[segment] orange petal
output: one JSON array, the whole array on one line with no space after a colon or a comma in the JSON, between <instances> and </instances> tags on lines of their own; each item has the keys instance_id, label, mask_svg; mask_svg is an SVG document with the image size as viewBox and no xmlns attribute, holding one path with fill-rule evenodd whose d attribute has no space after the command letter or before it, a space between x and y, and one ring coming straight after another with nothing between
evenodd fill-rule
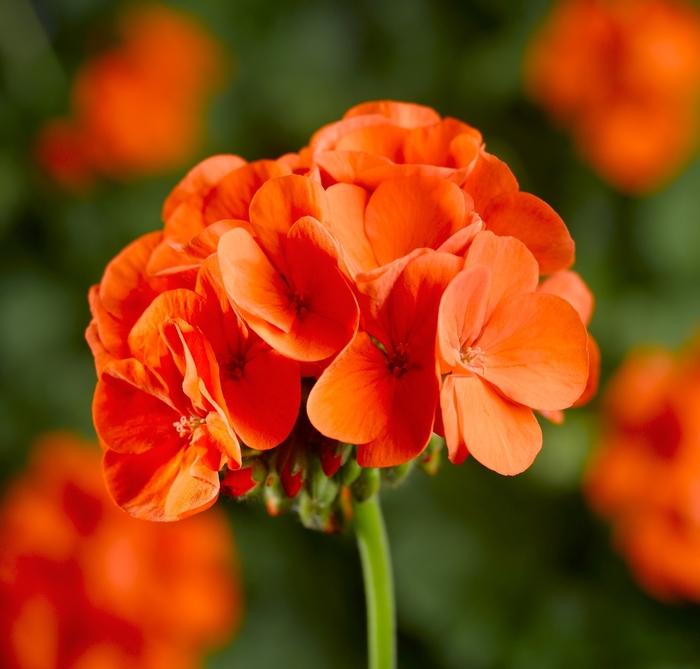
<instances>
[{"instance_id":1,"label":"orange petal","mask_svg":"<svg viewBox=\"0 0 700 669\"><path fill-rule=\"evenodd\" d=\"M368 202L365 214L365 230L378 263L382 265L399 258L418 248L436 248L462 227L465 211L465 202L459 189L455 184L433 177L403 177L384 182L375 191Z\"/></svg>"},{"instance_id":2,"label":"orange petal","mask_svg":"<svg viewBox=\"0 0 700 669\"><path fill-rule=\"evenodd\" d=\"M517 192L519 188L517 180L505 163L482 149L478 152L475 163L472 155L473 145L468 145L457 148L457 142L467 143L467 135L455 139L454 151L460 151L456 154L456 162L458 166L474 164L462 186L465 191L470 194L473 199L475 209L482 217L493 200L505 194Z\"/></svg>"},{"instance_id":3,"label":"orange petal","mask_svg":"<svg viewBox=\"0 0 700 669\"><path fill-rule=\"evenodd\" d=\"M138 359L149 364L149 353L154 353L155 344L154 340L160 337L159 325L176 318L181 318L189 322L202 320L201 314L205 307L204 300L193 291L185 289L177 289L163 293L155 298L136 323L129 334L128 343L131 354Z\"/></svg>"},{"instance_id":4,"label":"orange petal","mask_svg":"<svg viewBox=\"0 0 700 669\"><path fill-rule=\"evenodd\" d=\"M475 343L484 353L483 369L475 370L509 398L534 409L545 410L556 410L569 407L580 397L585 387L588 373L587 333L576 311L564 300L556 296L537 293L532 293L514 297L501 303L497 308L482 335Z\"/></svg>"},{"instance_id":5,"label":"orange petal","mask_svg":"<svg viewBox=\"0 0 700 669\"><path fill-rule=\"evenodd\" d=\"M547 274L566 269L574 262L574 243L563 221L549 205L533 195L521 192L513 192L501 196L492 202L482 215L487 229L501 236L513 236L523 242L537 259L541 274Z\"/></svg>"},{"instance_id":6,"label":"orange petal","mask_svg":"<svg viewBox=\"0 0 700 669\"><path fill-rule=\"evenodd\" d=\"M484 226L483 222L479 216L472 212L469 223L463 228L455 233L436 249L438 252L449 253L456 255L465 255L471 243L478 233L484 231Z\"/></svg>"},{"instance_id":7,"label":"orange petal","mask_svg":"<svg viewBox=\"0 0 700 669\"><path fill-rule=\"evenodd\" d=\"M488 321L497 305L506 299L519 294L533 292L537 288L539 269L536 261L532 254L523 243L512 237L499 237L488 231L477 234L470 247L465 260L465 268L477 265L487 265L492 271L491 285L485 319Z\"/></svg>"},{"instance_id":8,"label":"orange petal","mask_svg":"<svg viewBox=\"0 0 700 669\"><path fill-rule=\"evenodd\" d=\"M273 350L267 349L252 355L240 368L240 377L236 374L227 373L222 382L223 393L230 412L232 424L236 432L248 447L260 450L269 449L281 443L291 432L299 412L301 396L300 376L298 363L285 357Z\"/></svg>"},{"instance_id":9,"label":"orange petal","mask_svg":"<svg viewBox=\"0 0 700 669\"><path fill-rule=\"evenodd\" d=\"M359 272L370 270L378 266L364 227L365 208L369 199L369 194L365 189L355 185L347 184L336 184L327 189L326 194L330 207L329 230L337 241L341 250L341 259L344 263L350 276L354 278Z\"/></svg>"},{"instance_id":10,"label":"orange petal","mask_svg":"<svg viewBox=\"0 0 700 669\"><path fill-rule=\"evenodd\" d=\"M195 448L182 448L181 443L176 446L162 445L141 454L121 454L108 450L104 453L103 464L106 485L112 499L122 508L135 517L153 521L170 521L179 520L210 507L216 501L219 490L218 477L214 471L206 479L200 476L192 476L191 470L197 455Z\"/></svg>"},{"instance_id":11,"label":"orange petal","mask_svg":"<svg viewBox=\"0 0 700 669\"><path fill-rule=\"evenodd\" d=\"M246 164L245 160L239 156L223 154L209 157L190 170L171 192L165 200L162 211L162 220L167 220L180 203L196 194L200 194L202 198L210 189L214 185L230 172Z\"/></svg>"},{"instance_id":12,"label":"orange petal","mask_svg":"<svg viewBox=\"0 0 700 669\"><path fill-rule=\"evenodd\" d=\"M420 176L435 177L461 185L466 177L466 170L458 170L454 168L415 164L391 164L372 168L358 174L354 182L370 190L375 190L382 182L399 177Z\"/></svg>"},{"instance_id":13,"label":"orange petal","mask_svg":"<svg viewBox=\"0 0 700 669\"><path fill-rule=\"evenodd\" d=\"M374 125L386 125L386 117L376 114L344 119L327 125L320 129L312 136L309 147L315 156L323 152L335 149L338 141L343 137L359 129Z\"/></svg>"},{"instance_id":14,"label":"orange petal","mask_svg":"<svg viewBox=\"0 0 700 669\"><path fill-rule=\"evenodd\" d=\"M260 160L248 164L236 170L225 177L208 193L204 202L203 219L206 225L225 219L249 220L249 209L253 198L263 184L274 178L290 174L291 170L275 161L267 160Z\"/></svg>"},{"instance_id":15,"label":"orange petal","mask_svg":"<svg viewBox=\"0 0 700 669\"><path fill-rule=\"evenodd\" d=\"M441 118L437 112L430 107L409 103L390 101L373 101L359 104L353 107L344 114L343 118L347 119L372 114L377 114L388 118L399 126L410 129L425 126L429 126L440 122Z\"/></svg>"},{"instance_id":16,"label":"orange petal","mask_svg":"<svg viewBox=\"0 0 700 669\"><path fill-rule=\"evenodd\" d=\"M440 415L443 429L442 434L445 438L448 451L449 459L453 464L462 464L469 454L461 431L457 409L457 403L454 392L454 383L459 377L450 373L443 381L440 393Z\"/></svg>"},{"instance_id":17,"label":"orange petal","mask_svg":"<svg viewBox=\"0 0 700 669\"><path fill-rule=\"evenodd\" d=\"M411 163L451 167L455 167L450 150L452 140L461 135L469 135L481 144L481 134L470 126L456 119L450 117L442 119L439 123L426 127L413 128L405 143L404 147L405 163Z\"/></svg>"},{"instance_id":18,"label":"orange petal","mask_svg":"<svg viewBox=\"0 0 700 669\"><path fill-rule=\"evenodd\" d=\"M578 313L585 326L589 324L594 308L594 296L588 287L577 272L567 271L558 272L550 276L541 283L538 288L539 292L547 293L556 295L564 299L572 305Z\"/></svg>"},{"instance_id":19,"label":"orange petal","mask_svg":"<svg viewBox=\"0 0 700 669\"><path fill-rule=\"evenodd\" d=\"M289 232L287 243L287 258L290 269L290 279L299 298L301 307L290 331L289 344L294 346L294 351L277 349L293 358L306 361L322 360L336 353L353 338L359 322L359 310L352 292L338 268L336 242L319 222L309 216L297 221Z\"/></svg>"},{"instance_id":20,"label":"orange petal","mask_svg":"<svg viewBox=\"0 0 700 669\"><path fill-rule=\"evenodd\" d=\"M221 237L218 248L218 258L224 286L231 300L244 311L268 322L283 332L289 332L297 314L291 307L291 299L289 287L248 232L242 229L234 229Z\"/></svg>"},{"instance_id":21,"label":"orange petal","mask_svg":"<svg viewBox=\"0 0 700 669\"><path fill-rule=\"evenodd\" d=\"M179 420L181 414L170 404L165 402L162 396L162 389L141 365L140 379L130 379L130 381L105 373L98 382L92 404L93 418L96 431L101 441L112 451L122 453L143 453L157 446L180 444L181 438L172 423Z\"/></svg>"},{"instance_id":22,"label":"orange petal","mask_svg":"<svg viewBox=\"0 0 700 669\"><path fill-rule=\"evenodd\" d=\"M429 360L421 360L414 369L409 369L400 379L388 374L386 383L392 390L386 426L371 442L358 444L358 463L363 467L386 467L399 465L407 462L418 456L425 448L431 438L435 413L439 395L439 380L433 357ZM365 407L364 413L357 414L363 421L367 411Z\"/></svg>"},{"instance_id":23,"label":"orange petal","mask_svg":"<svg viewBox=\"0 0 700 669\"><path fill-rule=\"evenodd\" d=\"M325 224L330 214L328 202L323 189L319 183L305 176L291 175L271 180L264 184L256 194L250 206L250 221L261 246L276 263L283 253L287 234L294 223L303 216L310 216Z\"/></svg>"},{"instance_id":24,"label":"orange petal","mask_svg":"<svg viewBox=\"0 0 700 669\"><path fill-rule=\"evenodd\" d=\"M382 125L372 125L361 128L342 136L336 144L336 149L340 151L360 151L384 157L395 163L403 162L403 145L409 130L387 123Z\"/></svg>"},{"instance_id":25,"label":"orange petal","mask_svg":"<svg viewBox=\"0 0 700 669\"><path fill-rule=\"evenodd\" d=\"M320 152L315 158L317 164L337 182L353 183L358 175L372 168L391 164L389 158L361 151L341 151L337 150Z\"/></svg>"},{"instance_id":26,"label":"orange petal","mask_svg":"<svg viewBox=\"0 0 700 669\"><path fill-rule=\"evenodd\" d=\"M343 442L356 444L369 442L380 434L387 425L392 404L393 388L385 354L373 344L366 332L359 332L349 346L345 348L323 373L310 392L307 404L307 412L311 422L323 435Z\"/></svg>"},{"instance_id":27,"label":"orange petal","mask_svg":"<svg viewBox=\"0 0 700 669\"><path fill-rule=\"evenodd\" d=\"M513 475L521 473L531 465L542 445L542 432L533 413L529 408L509 402L476 376L456 376L453 385L453 394L461 435L469 453L484 466L503 475ZM465 453L455 443L448 447L451 461L454 453L458 461Z\"/></svg>"},{"instance_id":28,"label":"orange petal","mask_svg":"<svg viewBox=\"0 0 700 669\"><path fill-rule=\"evenodd\" d=\"M589 403L597 393L599 384L600 375L601 357L600 350L596 341L589 332L588 334L588 346L589 368L587 381L585 389L581 396L574 402L573 407L579 407Z\"/></svg>"},{"instance_id":29,"label":"orange petal","mask_svg":"<svg viewBox=\"0 0 700 669\"><path fill-rule=\"evenodd\" d=\"M485 320L492 274L488 266L478 265L460 272L448 285L440 301L437 333L439 350L445 365L442 369L443 374L461 365L461 352L463 347L472 343L481 332Z\"/></svg>"}]
</instances>

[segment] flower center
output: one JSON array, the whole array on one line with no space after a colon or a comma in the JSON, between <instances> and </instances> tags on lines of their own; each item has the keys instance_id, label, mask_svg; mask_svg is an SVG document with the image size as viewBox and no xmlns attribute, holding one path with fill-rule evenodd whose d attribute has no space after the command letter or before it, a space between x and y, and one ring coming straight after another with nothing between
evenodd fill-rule
<instances>
[{"instance_id":1,"label":"flower center","mask_svg":"<svg viewBox=\"0 0 700 669\"><path fill-rule=\"evenodd\" d=\"M308 312L308 295L303 291L295 291L291 306L295 309L298 316L303 318Z\"/></svg>"},{"instance_id":2,"label":"flower center","mask_svg":"<svg viewBox=\"0 0 700 669\"><path fill-rule=\"evenodd\" d=\"M173 423L173 425L180 436L184 437L192 434L195 429L205 423L206 419L195 416L191 416L188 418L184 415L182 415L179 420Z\"/></svg>"},{"instance_id":3,"label":"flower center","mask_svg":"<svg viewBox=\"0 0 700 669\"><path fill-rule=\"evenodd\" d=\"M239 358L230 358L221 363L221 367L226 373L229 377L233 377L240 380L244 374L244 368L245 362Z\"/></svg>"},{"instance_id":4,"label":"flower center","mask_svg":"<svg viewBox=\"0 0 700 669\"><path fill-rule=\"evenodd\" d=\"M475 372L479 371L484 372L485 352L481 347L473 347L469 346L459 352L461 361L470 371Z\"/></svg>"},{"instance_id":5,"label":"flower center","mask_svg":"<svg viewBox=\"0 0 700 669\"><path fill-rule=\"evenodd\" d=\"M394 377L399 378L407 371L408 367L409 351L407 346L403 344L399 344L395 349L394 353L388 361L388 365L390 372Z\"/></svg>"}]
</instances>

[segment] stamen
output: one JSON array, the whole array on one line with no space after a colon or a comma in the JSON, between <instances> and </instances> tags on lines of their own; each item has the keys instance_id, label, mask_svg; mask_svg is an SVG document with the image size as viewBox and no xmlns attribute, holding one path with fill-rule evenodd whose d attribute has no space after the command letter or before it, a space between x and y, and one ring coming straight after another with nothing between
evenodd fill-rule
<instances>
[{"instance_id":1,"label":"stamen","mask_svg":"<svg viewBox=\"0 0 700 669\"><path fill-rule=\"evenodd\" d=\"M184 415L182 415L179 420L173 423L173 425L180 436L184 437L192 434L195 429L206 422L204 418L195 416L191 416L188 418Z\"/></svg>"},{"instance_id":2,"label":"stamen","mask_svg":"<svg viewBox=\"0 0 700 669\"><path fill-rule=\"evenodd\" d=\"M308 302L307 304L308 296L302 291L295 291L294 298L292 302L292 307L296 310L298 317L304 317L308 312Z\"/></svg>"},{"instance_id":3,"label":"stamen","mask_svg":"<svg viewBox=\"0 0 700 669\"><path fill-rule=\"evenodd\" d=\"M484 372L485 355L485 351L479 347L474 347L468 346L460 352L461 361L470 371L475 372L479 371Z\"/></svg>"},{"instance_id":4,"label":"stamen","mask_svg":"<svg viewBox=\"0 0 700 669\"><path fill-rule=\"evenodd\" d=\"M399 378L408 370L409 352L408 347L402 343L396 346L394 354L391 357L388 362L388 366L391 373L394 377Z\"/></svg>"}]
</instances>

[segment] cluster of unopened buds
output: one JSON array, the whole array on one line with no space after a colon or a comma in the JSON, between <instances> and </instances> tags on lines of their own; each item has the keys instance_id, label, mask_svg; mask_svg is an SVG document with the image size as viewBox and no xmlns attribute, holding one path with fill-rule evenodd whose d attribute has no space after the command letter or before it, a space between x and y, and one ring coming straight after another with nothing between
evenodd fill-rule
<instances>
[{"instance_id":1,"label":"cluster of unopened buds","mask_svg":"<svg viewBox=\"0 0 700 669\"><path fill-rule=\"evenodd\" d=\"M271 514L293 505L307 526L333 531L348 516L350 500L370 497L382 480L400 480L414 464L435 472L444 442L450 461L461 464L469 453L486 467L511 476L530 466L543 442L535 411L560 422L563 409L585 402L596 391L598 349L586 330L594 299L580 277L569 270L574 261L574 244L561 218L544 201L521 191L508 166L486 151L478 130L423 106L379 101L354 107L338 122L320 129L300 153L248 163L234 155L219 155L201 162L177 185L163 206L164 230L142 236L110 262L100 283L89 292L93 319L87 332L99 376L93 407L108 489L116 502L134 516L155 520L178 520L212 505L220 492L239 497L262 493Z\"/></svg>"}]
</instances>

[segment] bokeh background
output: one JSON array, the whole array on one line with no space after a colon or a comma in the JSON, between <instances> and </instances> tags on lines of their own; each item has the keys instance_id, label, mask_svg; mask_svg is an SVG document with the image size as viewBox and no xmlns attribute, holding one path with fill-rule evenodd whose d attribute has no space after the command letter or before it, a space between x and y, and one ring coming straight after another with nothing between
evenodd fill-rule
<instances>
[{"instance_id":1,"label":"bokeh background","mask_svg":"<svg viewBox=\"0 0 700 669\"><path fill-rule=\"evenodd\" d=\"M70 83L85 58L102 47L123 4L107 0L0 0L0 487L22 468L33 437L50 428L70 428L92 437L90 406L95 380L93 361L82 335L89 319L86 294L113 256L139 234L160 228L160 206L170 189L198 159L225 151L251 160L278 155L304 147L313 131L361 101L386 98L424 103L481 129L489 150L508 163L524 189L546 200L564 218L577 244L577 269L595 292L597 307L590 329L601 345L604 381L630 347L639 343L683 344L700 324L700 160L689 165L679 178L655 194L633 199L613 191L574 155L569 137L554 128L523 92L521 69L526 43L549 9L547 0L189 0L167 3L195 16L229 51L228 78L208 110L206 140L188 164L163 176L120 183L103 180L86 193L65 192L36 165L33 143L45 120L68 113ZM407 669L700 668L700 607L691 604L668 606L641 592L610 545L609 529L586 508L579 482L597 432L595 402L588 408L569 411L563 427L545 425L545 446L531 469L514 479L503 478L470 460L460 467L445 464L434 479L415 471L405 485L382 493L394 559L398 606L400 667ZM325 536L305 530L292 515L269 519L262 505L221 499L237 537L246 594L246 616L237 639L209 659L207 667L351 669L366 663L364 602L359 561L352 536Z\"/></svg>"}]
</instances>

